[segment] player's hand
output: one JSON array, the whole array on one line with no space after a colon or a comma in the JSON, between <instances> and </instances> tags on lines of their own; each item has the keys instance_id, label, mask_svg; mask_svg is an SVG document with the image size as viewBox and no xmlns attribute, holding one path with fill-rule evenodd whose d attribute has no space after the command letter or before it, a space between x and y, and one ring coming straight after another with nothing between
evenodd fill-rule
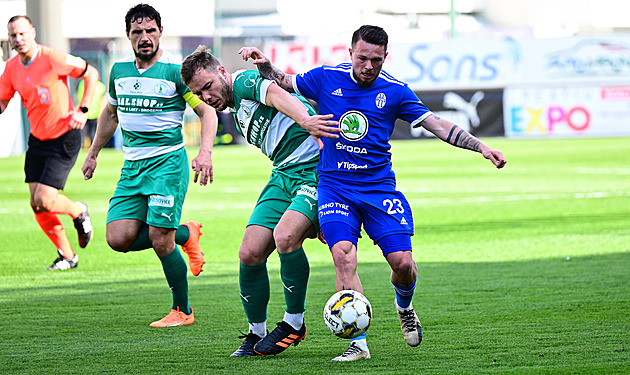
<instances>
[{"instance_id":1,"label":"player's hand","mask_svg":"<svg viewBox=\"0 0 630 375\"><path fill-rule=\"evenodd\" d=\"M319 146L320 150L323 148L323 144L320 138L322 137L331 138L339 138L338 133L342 130L337 126L339 125L338 121L329 121L329 119L333 117L332 113L327 115L318 115L310 116L300 125L311 134Z\"/></svg>"},{"instance_id":2,"label":"player's hand","mask_svg":"<svg viewBox=\"0 0 630 375\"><path fill-rule=\"evenodd\" d=\"M88 154L81 169L83 173L84 177L84 180L88 180L92 178L97 165L97 161L96 157L93 157Z\"/></svg>"},{"instance_id":3,"label":"player's hand","mask_svg":"<svg viewBox=\"0 0 630 375\"><path fill-rule=\"evenodd\" d=\"M244 61L246 61L251 58L253 63L257 65L260 64L265 64L270 63L269 59L256 47L242 47L238 52L242 57Z\"/></svg>"},{"instance_id":4,"label":"player's hand","mask_svg":"<svg viewBox=\"0 0 630 375\"><path fill-rule=\"evenodd\" d=\"M325 239L322 231L320 230L318 233L317 237L320 241L321 243L326 244L327 244L326 240Z\"/></svg>"},{"instance_id":5,"label":"player's hand","mask_svg":"<svg viewBox=\"0 0 630 375\"><path fill-rule=\"evenodd\" d=\"M503 155L500 151L488 148L488 149L482 151L482 155L487 159L491 161L496 167L497 169L501 169L505 166L507 162Z\"/></svg>"},{"instance_id":6,"label":"player's hand","mask_svg":"<svg viewBox=\"0 0 630 375\"><path fill-rule=\"evenodd\" d=\"M65 118L69 118L69 125L71 129L79 129L79 130L83 129L87 120L87 113L84 113L77 108L77 109L74 110L67 113L64 117Z\"/></svg>"},{"instance_id":7,"label":"player's hand","mask_svg":"<svg viewBox=\"0 0 630 375\"><path fill-rule=\"evenodd\" d=\"M191 166L195 173L194 176L194 183L197 183L199 181L200 186L206 186L208 182L213 183L213 171L212 164L211 155L210 151L206 150L200 150L199 154L192 160Z\"/></svg>"}]
</instances>

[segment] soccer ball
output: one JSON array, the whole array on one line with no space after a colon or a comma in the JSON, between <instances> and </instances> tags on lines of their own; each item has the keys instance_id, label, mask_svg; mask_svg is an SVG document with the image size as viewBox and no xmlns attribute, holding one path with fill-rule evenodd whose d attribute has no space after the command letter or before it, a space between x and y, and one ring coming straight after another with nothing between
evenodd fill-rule
<instances>
[{"instance_id":1,"label":"soccer ball","mask_svg":"<svg viewBox=\"0 0 630 375\"><path fill-rule=\"evenodd\" d=\"M339 337L351 339L361 335L368 329L372 320L372 311L370 303L364 295L354 290L343 290L336 293L329 299L325 305L323 314L325 322L330 331Z\"/></svg>"}]
</instances>

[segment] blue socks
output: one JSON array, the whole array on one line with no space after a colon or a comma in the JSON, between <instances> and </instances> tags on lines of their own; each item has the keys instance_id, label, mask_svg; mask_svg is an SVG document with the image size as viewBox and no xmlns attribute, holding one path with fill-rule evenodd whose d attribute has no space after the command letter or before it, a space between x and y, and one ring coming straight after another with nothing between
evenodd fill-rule
<instances>
[{"instance_id":1,"label":"blue socks","mask_svg":"<svg viewBox=\"0 0 630 375\"><path fill-rule=\"evenodd\" d=\"M408 308L412 301L413 295L415 290L416 282L414 281L413 285L408 287L404 287L393 284L395 290L396 296L396 300L399 307L404 308Z\"/></svg>"}]
</instances>

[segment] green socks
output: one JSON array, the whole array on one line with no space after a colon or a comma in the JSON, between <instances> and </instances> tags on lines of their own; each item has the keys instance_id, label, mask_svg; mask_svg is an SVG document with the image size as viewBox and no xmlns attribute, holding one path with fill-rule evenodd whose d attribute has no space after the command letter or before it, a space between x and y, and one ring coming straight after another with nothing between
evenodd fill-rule
<instances>
[{"instance_id":1,"label":"green socks","mask_svg":"<svg viewBox=\"0 0 630 375\"><path fill-rule=\"evenodd\" d=\"M240 264L239 273L239 282L241 299L248 322L256 323L266 321L267 317L267 307L270 296L270 288L269 279L265 262L259 265L246 265Z\"/></svg>"},{"instance_id":2,"label":"green socks","mask_svg":"<svg viewBox=\"0 0 630 375\"><path fill-rule=\"evenodd\" d=\"M176 246L175 249L170 253L159 258L161 262L165 277L172 292L173 300L173 305L172 309L176 309L187 314L191 314L188 298L187 265L178 248Z\"/></svg>"},{"instance_id":3,"label":"green socks","mask_svg":"<svg viewBox=\"0 0 630 375\"><path fill-rule=\"evenodd\" d=\"M270 297L270 284L265 262L259 265L246 265L240 264L239 275L239 281L241 298L248 322L253 323L265 322L267 318L267 307ZM305 311L305 299L310 269L309 262L302 247L290 253L279 254L280 264L280 273L284 291L286 306L286 312L290 314L299 314Z\"/></svg>"},{"instance_id":4,"label":"green socks","mask_svg":"<svg viewBox=\"0 0 630 375\"><path fill-rule=\"evenodd\" d=\"M305 312L305 300L310 269L307 257L302 246L300 248L292 252L284 254L279 254L280 264L280 273L284 291L286 306L286 312L292 314Z\"/></svg>"}]
</instances>

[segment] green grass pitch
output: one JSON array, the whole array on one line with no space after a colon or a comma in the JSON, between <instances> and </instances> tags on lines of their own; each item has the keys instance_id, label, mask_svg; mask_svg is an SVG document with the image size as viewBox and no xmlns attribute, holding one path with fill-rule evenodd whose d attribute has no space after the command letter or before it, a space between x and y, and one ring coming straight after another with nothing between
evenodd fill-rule
<instances>
[{"instance_id":1,"label":"green grass pitch","mask_svg":"<svg viewBox=\"0 0 630 375\"><path fill-rule=\"evenodd\" d=\"M247 328L238 291L238 249L250 211L270 172L270 162L255 149L247 146L216 147L213 153L215 183L206 187L190 184L182 220L199 220L204 226L201 240L207 263L200 277L189 276L190 300L196 315L195 325L168 329L149 328L149 323L166 315L172 300L159 262L151 250L121 255L109 249L105 241L105 214L122 165L122 153L104 149L93 180L83 181L80 169L86 154L82 151L64 192L89 205L96 236L87 249L78 249L79 268L56 273L44 270L56 256L54 248L36 224L28 203L28 188L23 182L23 157L0 158L0 374L348 374L594 374L630 374L630 138L509 140L496 138L483 140L503 152L509 162L504 170L497 170L479 154L457 149L435 140L393 142L393 160L399 186L413 206L415 222L414 251L419 273L414 305L424 328L424 341L418 348L407 347L401 335L388 268L380 252L366 236L359 242L359 273L375 315L367 337L373 359L351 363L331 363L330 359L344 351L349 343L330 334L322 319L322 307L334 290L334 270L327 247L312 239L305 244L311 267L306 316L307 339L276 357L235 359L228 357L240 344L239 331ZM272 330L283 315L284 303L276 253L268 261L272 289L268 326ZM74 248L79 248L70 217L61 217Z\"/></svg>"}]
</instances>

